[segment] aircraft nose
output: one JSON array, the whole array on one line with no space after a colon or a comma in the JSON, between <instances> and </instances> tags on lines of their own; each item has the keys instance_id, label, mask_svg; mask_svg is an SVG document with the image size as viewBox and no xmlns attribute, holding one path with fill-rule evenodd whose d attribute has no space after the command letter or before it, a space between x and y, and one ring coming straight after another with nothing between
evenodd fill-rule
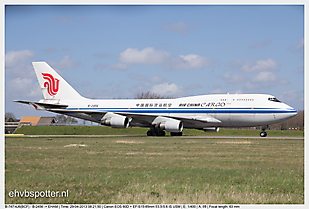
<instances>
[{"instance_id":1,"label":"aircraft nose","mask_svg":"<svg viewBox=\"0 0 309 209\"><path fill-rule=\"evenodd\" d=\"M293 108L287 105L286 111L288 114L290 119L290 117L293 117L297 115L297 111Z\"/></svg>"},{"instance_id":2,"label":"aircraft nose","mask_svg":"<svg viewBox=\"0 0 309 209\"><path fill-rule=\"evenodd\" d=\"M296 116L297 114L297 112L294 108L292 114L291 112L292 116Z\"/></svg>"}]
</instances>

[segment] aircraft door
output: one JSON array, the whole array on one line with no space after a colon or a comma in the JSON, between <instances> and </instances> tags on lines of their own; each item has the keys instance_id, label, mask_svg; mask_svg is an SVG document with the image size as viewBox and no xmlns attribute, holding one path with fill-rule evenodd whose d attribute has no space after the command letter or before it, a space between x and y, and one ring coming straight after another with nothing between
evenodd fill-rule
<instances>
[{"instance_id":1,"label":"aircraft door","mask_svg":"<svg viewBox=\"0 0 309 209\"><path fill-rule=\"evenodd\" d=\"M227 100L227 104L232 104L234 96L234 94L229 94L228 92Z\"/></svg>"},{"instance_id":2,"label":"aircraft door","mask_svg":"<svg viewBox=\"0 0 309 209\"><path fill-rule=\"evenodd\" d=\"M234 118L232 114L231 115L231 110L229 110L227 116L226 114L227 120L225 121L227 121L226 125L228 126L232 126L233 124L233 120ZM232 104L233 100L234 94L229 94L228 92L227 97L226 101L228 107L229 106Z\"/></svg>"}]
</instances>

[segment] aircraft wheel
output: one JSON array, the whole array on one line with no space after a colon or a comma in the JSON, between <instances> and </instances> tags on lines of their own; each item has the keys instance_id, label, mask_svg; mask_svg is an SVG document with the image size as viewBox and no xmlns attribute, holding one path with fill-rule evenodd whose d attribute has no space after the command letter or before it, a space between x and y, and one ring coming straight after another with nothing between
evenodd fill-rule
<instances>
[{"instance_id":1,"label":"aircraft wheel","mask_svg":"<svg viewBox=\"0 0 309 209\"><path fill-rule=\"evenodd\" d=\"M154 131L150 130L147 131L147 136L155 136Z\"/></svg>"},{"instance_id":2,"label":"aircraft wheel","mask_svg":"<svg viewBox=\"0 0 309 209\"><path fill-rule=\"evenodd\" d=\"M171 136L182 136L182 132L171 132Z\"/></svg>"},{"instance_id":3,"label":"aircraft wheel","mask_svg":"<svg viewBox=\"0 0 309 209\"><path fill-rule=\"evenodd\" d=\"M165 136L165 132L162 130L151 130L147 131L147 136Z\"/></svg>"},{"instance_id":4,"label":"aircraft wheel","mask_svg":"<svg viewBox=\"0 0 309 209\"><path fill-rule=\"evenodd\" d=\"M165 132L161 130L159 130L156 135L159 136L165 136Z\"/></svg>"},{"instance_id":5,"label":"aircraft wheel","mask_svg":"<svg viewBox=\"0 0 309 209\"><path fill-rule=\"evenodd\" d=\"M260 135L262 137L266 137L267 136L267 132L261 132Z\"/></svg>"}]
</instances>

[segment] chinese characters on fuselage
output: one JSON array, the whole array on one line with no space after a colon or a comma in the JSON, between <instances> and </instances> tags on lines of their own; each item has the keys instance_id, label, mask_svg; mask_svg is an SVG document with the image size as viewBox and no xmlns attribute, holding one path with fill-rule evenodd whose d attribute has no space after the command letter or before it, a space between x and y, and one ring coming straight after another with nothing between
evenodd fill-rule
<instances>
[{"instance_id":1,"label":"chinese characters on fuselage","mask_svg":"<svg viewBox=\"0 0 309 209\"><path fill-rule=\"evenodd\" d=\"M181 103L177 106L180 107L224 107L226 105L225 102L205 102L203 103ZM172 103L138 103L137 102L136 107L146 107L144 108L151 107L163 107L167 108L168 107L172 107Z\"/></svg>"},{"instance_id":2,"label":"chinese characters on fuselage","mask_svg":"<svg viewBox=\"0 0 309 209\"><path fill-rule=\"evenodd\" d=\"M141 104L137 103L136 106L137 107L170 107L173 105L170 103L139 103Z\"/></svg>"}]
</instances>

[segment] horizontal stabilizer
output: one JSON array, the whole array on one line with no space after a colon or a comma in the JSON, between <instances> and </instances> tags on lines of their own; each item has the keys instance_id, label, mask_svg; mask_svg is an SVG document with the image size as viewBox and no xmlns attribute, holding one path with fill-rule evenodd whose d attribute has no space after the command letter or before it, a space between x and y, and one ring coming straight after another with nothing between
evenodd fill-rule
<instances>
[{"instance_id":1,"label":"horizontal stabilizer","mask_svg":"<svg viewBox=\"0 0 309 209\"><path fill-rule=\"evenodd\" d=\"M34 108L39 110L46 109L64 109L68 107L68 105L58 104L43 103L39 102L22 101L20 100L12 100L15 102L26 104L33 106Z\"/></svg>"}]
</instances>

